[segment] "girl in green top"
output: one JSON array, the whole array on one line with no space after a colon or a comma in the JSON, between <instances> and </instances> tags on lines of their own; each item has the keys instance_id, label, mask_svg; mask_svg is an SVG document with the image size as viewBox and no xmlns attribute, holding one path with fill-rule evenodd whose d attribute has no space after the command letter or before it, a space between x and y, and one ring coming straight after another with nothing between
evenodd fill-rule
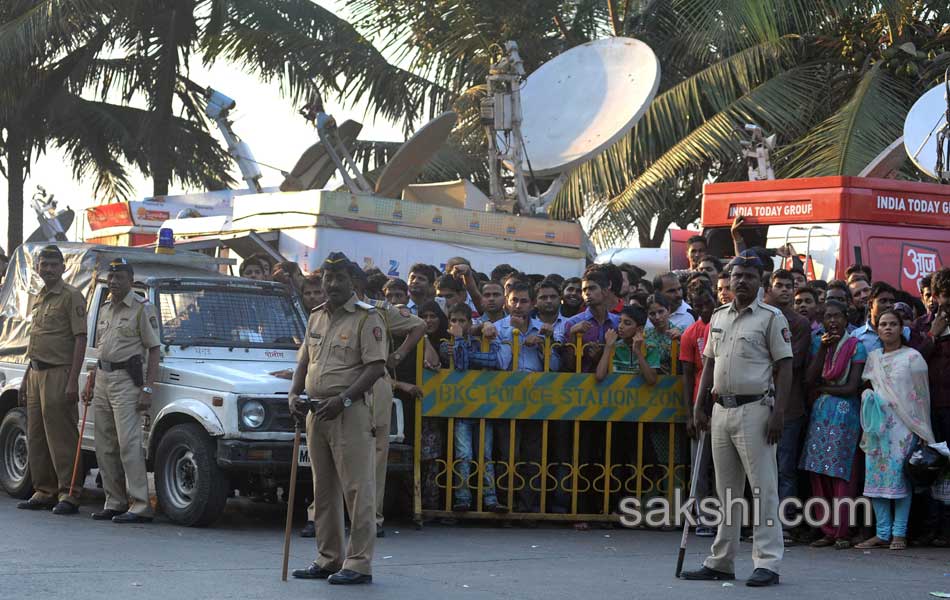
<instances>
[{"instance_id":1,"label":"girl in green top","mask_svg":"<svg viewBox=\"0 0 950 600\"><path fill-rule=\"evenodd\" d=\"M626 306L621 312L617 331L608 330L605 335L605 350L598 364L595 375L598 382L606 378L610 371L609 366L612 360L613 372L631 374L642 375L649 385L654 385L657 380L656 368L659 364L651 364L645 355L644 328L647 318L646 312L641 308L634 306Z\"/></svg>"}]
</instances>

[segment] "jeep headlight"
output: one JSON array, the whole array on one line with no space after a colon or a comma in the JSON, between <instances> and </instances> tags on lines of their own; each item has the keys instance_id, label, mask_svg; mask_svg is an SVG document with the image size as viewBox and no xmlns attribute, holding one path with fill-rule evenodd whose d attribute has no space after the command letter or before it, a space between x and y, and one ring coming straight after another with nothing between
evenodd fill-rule
<instances>
[{"instance_id":1,"label":"jeep headlight","mask_svg":"<svg viewBox=\"0 0 950 600\"><path fill-rule=\"evenodd\" d=\"M264 405L260 402L255 400L251 400L244 403L241 408L240 417L243 424L250 429L256 429L261 427L264 423L266 415Z\"/></svg>"}]
</instances>

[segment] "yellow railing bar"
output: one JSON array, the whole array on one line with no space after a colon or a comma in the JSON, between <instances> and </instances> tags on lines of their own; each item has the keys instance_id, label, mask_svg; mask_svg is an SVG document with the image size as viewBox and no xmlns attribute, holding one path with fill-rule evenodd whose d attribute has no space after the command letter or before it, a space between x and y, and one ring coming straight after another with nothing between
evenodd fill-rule
<instances>
[{"instance_id":1,"label":"yellow railing bar","mask_svg":"<svg viewBox=\"0 0 950 600\"><path fill-rule=\"evenodd\" d=\"M547 468L548 464L547 460L548 446L548 420L542 421L542 440L540 470L540 513L546 513L546 486Z\"/></svg>"},{"instance_id":2,"label":"yellow railing bar","mask_svg":"<svg viewBox=\"0 0 950 600\"><path fill-rule=\"evenodd\" d=\"M484 458L485 453L483 449L485 448L485 428L486 426L485 419L479 419L479 439L478 446L475 451L477 460L477 474L478 480L476 510L482 510L483 492L483 482L485 469Z\"/></svg>"},{"instance_id":3,"label":"yellow railing bar","mask_svg":"<svg viewBox=\"0 0 950 600\"><path fill-rule=\"evenodd\" d=\"M509 511L514 512L514 473L515 467L516 419L511 419L509 423L509 451L508 455L509 459L508 464L508 507Z\"/></svg>"},{"instance_id":4,"label":"yellow railing bar","mask_svg":"<svg viewBox=\"0 0 950 600\"><path fill-rule=\"evenodd\" d=\"M604 487L603 510L603 514L609 514L610 486L611 457L612 441L612 422L606 422L606 439L605 448L604 471Z\"/></svg>"},{"instance_id":5,"label":"yellow railing bar","mask_svg":"<svg viewBox=\"0 0 950 600\"><path fill-rule=\"evenodd\" d=\"M572 486L571 513L577 513L578 492L579 460L580 421L574 421L573 442L572 471Z\"/></svg>"},{"instance_id":6,"label":"yellow railing bar","mask_svg":"<svg viewBox=\"0 0 950 600\"><path fill-rule=\"evenodd\" d=\"M446 481L445 494L446 510L452 510L452 492L455 472L454 447L454 418L448 418L447 433L446 468Z\"/></svg>"},{"instance_id":7,"label":"yellow railing bar","mask_svg":"<svg viewBox=\"0 0 950 600\"><path fill-rule=\"evenodd\" d=\"M520 330L515 327L512 331L512 341L511 345L512 351L512 360L511 371L518 371L520 364L520 351L521 349Z\"/></svg>"},{"instance_id":8,"label":"yellow railing bar","mask_svg":"<svg viewBox=\"0 0 950 600\"><path fill-rule=\"evenodd\" d=\"M636 494L637 498L642 498L642 481L643 475L642 471L643 467L643 444L644 426L643 422L637 422L637 477Z\"/></svg>"},{"instance_id":9,"label":"yellow railing bar","mask_svg":"<svg viewBox=\"0 0 950 600\"><path fill-rule=\"evenodd\" d=\"M670 422L669 427L668 450L668 467L669 471L668 480L668 490L667 494L668 498L668 502L672 503L674 487L674 470L675 472L674 457L675 441L674 437L675 433L675 424Z\"/></svg>"}]
</instances>

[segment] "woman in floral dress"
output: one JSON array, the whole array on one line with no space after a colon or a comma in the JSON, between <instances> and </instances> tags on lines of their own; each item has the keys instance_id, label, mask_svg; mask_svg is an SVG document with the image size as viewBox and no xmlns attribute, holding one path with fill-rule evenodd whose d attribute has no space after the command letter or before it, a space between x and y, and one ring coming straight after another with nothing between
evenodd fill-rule
<instances>
[{"instance_id":1,"label":"woman in floral dress","mask_svg":"<svg viewBox=\"0 0 950 600\"><path fill-rule=\"evenodd\" d=\"M811 359L806 376L806 384L819 393L813 406L800 468L809 472L813 496L824 499L831 505L837 498L855 498L860 492L860 482L856 476L855 461L861 429L859 391L866 352L860 341L847 332L847 306L833 300L826 302L823 323L825 332L821 335L813 334ZM830 521L821 527L823 537L812 543L813 547L835 546L838 550L850 547L848 536L847 508L842 506L842 514L837 527Z\"/></svg>"},{"instance_id":2,"label":"woman in floral dress","mask_svg":"<svg viewBox=\"0 0 950 600\"><path fill-rule=\"evenodd\" d=\"M863 376L872 388L864 392L861 419L864 431L861 446L865 453L866 474L863 495L871 498L876 518L876 535L856 546L860 548L888 547L893 550L906 549L906 534L913 490L903 471L904 463L919 441L929 444L934 442L930 421L928 365L917 351L905 345L902 335L903 323L900 313L888 309L878 316L877 331L883 347L870 353Z\"/></svg>"}]
</instances>

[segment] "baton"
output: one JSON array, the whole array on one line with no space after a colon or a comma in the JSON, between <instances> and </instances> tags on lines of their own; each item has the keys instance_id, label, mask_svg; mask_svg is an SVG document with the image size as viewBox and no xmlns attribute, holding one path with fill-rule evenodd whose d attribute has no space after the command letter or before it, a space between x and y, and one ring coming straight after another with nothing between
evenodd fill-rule
<instances>
[{"instance_id":1,"label":"baton","mask_svg":"<svg viewBox=\"0 0 950 600\"><path fill-rule=\"evenodd\" d=\"M81 445L84 433L89 405L88 403L83 402L84 406L80 429L79 434L71 479L68 496L73 498L74 485L77 474L81 451Z\"/></svg>"},{"instance_id":2,"label":"baton","mask_svg":"<svg viewBox=\"0 0 950 600\"><path fill-rule=\"evenodd\" d=\"M689 499L694 499L699 474L702 467L702 460L707 431L701 431L697 447L695 464L691 476ZM684 523L683 528L675 572L675 577L679 578L681 574L684 561L687 544L689 529L689 519L686 519Z\"/></svg>"},{"instance_id":3,"label":"baton","mask_svg":"<svg viewBox=\"0 0 950 600\"><path fill-rule=\"evenodd\" d=\"M284 536L282 569L281 580L287 582L290 543L295 495L298 466L298 456L301 439L301 431L299 419L294 414L294 422L295 426L290 478L286 519Z\"/></svg>"}]
</instances>

